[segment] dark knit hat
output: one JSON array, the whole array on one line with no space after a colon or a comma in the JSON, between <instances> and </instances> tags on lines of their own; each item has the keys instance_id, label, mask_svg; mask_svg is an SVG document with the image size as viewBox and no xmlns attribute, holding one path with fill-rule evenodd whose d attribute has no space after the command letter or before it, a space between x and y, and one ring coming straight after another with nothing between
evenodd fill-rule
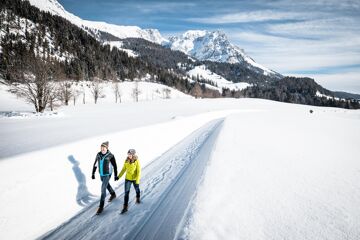
<instances>
[{"instance_id":1,"label":"dark knit hat","mask_svg":"<svg viewBox=\"0 0 360 240\"><path fill-rule=\"evenodd\" d=\"M109 146L109 142L107 141L105 142L104 142L100 145L105 147L108 148Z\"/></svg>"}]
</instances>

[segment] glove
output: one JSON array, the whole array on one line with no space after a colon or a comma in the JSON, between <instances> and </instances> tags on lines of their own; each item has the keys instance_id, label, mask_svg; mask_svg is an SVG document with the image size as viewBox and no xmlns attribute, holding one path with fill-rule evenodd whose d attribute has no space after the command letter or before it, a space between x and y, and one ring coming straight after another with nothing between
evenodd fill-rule
<instances>
[{"instance_id":1,"label":"glove","mask_svg":"<svg viewBox=\"0 0 360 240\"><path fill-rule=\"evenodd\" d=\"M119 180L119 177L117 176L116 175L114 179L116 180L114 181L117 181Z\"/></svg>"},{"instance_id":2,"label":"glove","mask_svg":"<svg viewBox=\"0 0 360 240\"><path fill-rule=\"evenodd\" d=\"M92 179L95 179L95 175L93 173L92 175Z\"/></svg>"}]
</instances>

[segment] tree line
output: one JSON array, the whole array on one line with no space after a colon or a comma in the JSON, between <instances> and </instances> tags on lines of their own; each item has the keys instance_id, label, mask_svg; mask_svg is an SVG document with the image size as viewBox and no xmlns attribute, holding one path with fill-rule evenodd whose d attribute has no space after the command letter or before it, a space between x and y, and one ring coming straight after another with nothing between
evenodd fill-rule
<instances>
[{"instance_id":1,"label":"tree line","mask_svg":"<svg viewBox=\"0 0 360 240\"><path fill-rule=\"evenodd\" d=\"M351 109L359 109L360 105L359 101L352 99L337 99L331 91L325 89L316 83L313 79L309 78L285 77L266 86L259 86L257 85L246 88L240 91L225 89L222 90L222 97L232 97L239 98L243 97L250 98L259 98L291 103L319 106L337 107ZM316 93L322 94L320 96Z\"/></svg>"}]
</instances>

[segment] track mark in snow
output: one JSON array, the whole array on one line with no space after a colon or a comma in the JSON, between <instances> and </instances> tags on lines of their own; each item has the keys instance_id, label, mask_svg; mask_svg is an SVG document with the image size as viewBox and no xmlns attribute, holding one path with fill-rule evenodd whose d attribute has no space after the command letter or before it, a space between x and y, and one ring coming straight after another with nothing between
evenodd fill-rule
<instances>
[{"instance_id":1,"label":"track mark in snow","mask_svg":"<svg viewBox=\"0 0 360 240\"><path fill-rule=\"evenodd\" d=\"M196 188L201 180L203 174L213 146L221 127L223 119L212 121L194 132L143 169L143 176L140 184L142 200L140 205L134 204L135 191L131 188L129 207L129 211L123 215L119 215L123 202L123 183L116 188L116 192L119 197L110 204L106 205L103 213L99 216L94 216L98 203L96 202L82 211L60 226L40 238L43 239L160 239L170 239L177 238L177 234L181 232L182 225L188 216L187 211L196 192Z\"/></svg>"}]
</instances>

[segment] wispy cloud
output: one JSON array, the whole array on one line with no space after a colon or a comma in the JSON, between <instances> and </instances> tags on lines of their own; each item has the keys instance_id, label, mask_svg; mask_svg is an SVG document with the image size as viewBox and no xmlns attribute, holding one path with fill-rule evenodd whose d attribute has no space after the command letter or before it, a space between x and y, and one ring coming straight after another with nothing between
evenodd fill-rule
<instances>
[{"instance_id":1,"label":"wispy cloud","mask_svg":"<svg viewBox=\"0 0 360 240\"><path fill-rule=\"evenodd\" d=\"M360 2L357 0L340 0L342 1L336 0L310 0L299 1L285 0L269 1L259 0L259 3L265 7L276 9L296 9L304 11L309 11L311 12L315 10L319 10L324 12L328 12L351 11L356 11L360 10Z\"/></svg>"},{"instance_id":2,"label":"wispy cloud","mask_svg":"<svg viewBox=\"0 0 360 240\"><path fill-rule=\"evenodd\" d=\"M348 37L347 34L353 35L357 34L360 30L359 19L343 16L332 16L332 17L307 20L302 22L280 23L275 23L267 26L267 30L272 33L277 34L285 34L293 36L316 36L325 38L328 37Z\"/></svg>"},{"instance_id":3,"label":"wispy cloud","mask_svg":"<svg viewBox=\"0 0 360 240\"><path fill-rule=\"evenodd\" d=\"M159 2L149 1L146 1L138 3L133 3L133 7L140 13L160 13L158 12L167 13L173 13L179 11L179 9L187 9L196 7L197 3L195 2L181 2L183 1L175 2Z\"/></svg>"},{"instance_id":4,"label":"wispy cloud","mask_svg":"<svg viewBox=\"0 0 360 240\"><path fill-rule=\"evenodd\" d=\"M209 24L220 24L239 23L254 22L258 22L276 20L304 20L308 18L305 14L301 13L279 12L271 10L265 10L261 11L256 11L236 13L218 15L210 17L190 18L186 19L187 21L192 22L202 23Z\"/></svg>"},{"instance_id":5,"label":"wispy cloud","mask_svg":"<svg viewBox=\"0 0 360 240\"><path fill-rule=\"evenodd\" d=\"M258 62L273 69L285 74L286 73L306 71L322 68L329 68L339 66L345 66L349 65L360 64L360 50L356 42L349 41L343 45L339 45L338 39L318 40L310 40L281 37L271 35L252 32L233 33L230 31L227 33L232 41L243 48Z\"/></svg>"}]
</instances>

